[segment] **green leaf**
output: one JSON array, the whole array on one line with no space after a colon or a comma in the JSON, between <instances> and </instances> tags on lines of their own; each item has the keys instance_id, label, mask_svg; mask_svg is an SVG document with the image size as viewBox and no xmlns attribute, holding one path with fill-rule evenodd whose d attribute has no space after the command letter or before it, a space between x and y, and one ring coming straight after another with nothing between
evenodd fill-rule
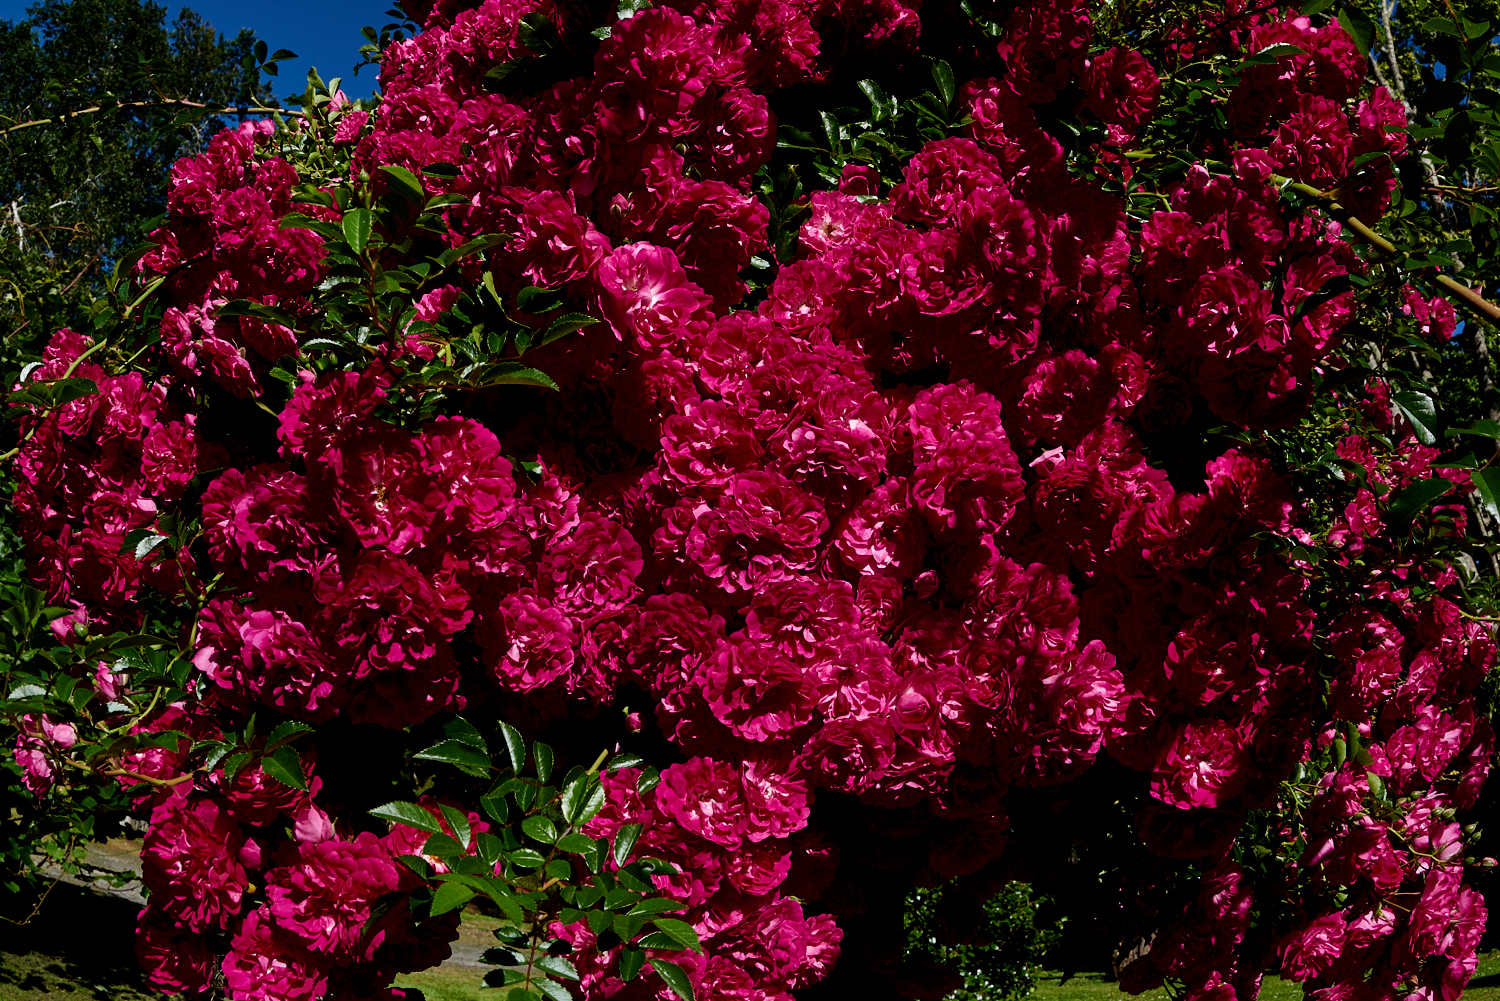
<instances>
[{"instance_id":1,"label":"green leaf","mask_svg":"<svg viewBox=\"0 0 1500 1001\"><path fill-rule=\"evenodd\" d=\"M554 758L553 749L547 744L540 742L533 742L532 751L538 780L545 783L551 775Z\"/></svg>"},{"instance_id":2,"label":"green leaf","mask_svg":"<svg viewBox=\"0 0 1500 1001\"><path fill-rule=\"evenodd\" d=\"M450 738L461 741L488 753L488 747L484 737L476 727L462 717L456 717L444 724L444 734Z\"/></svg>"},{"instance_id":3,"label":"green leaf","mask_svg":"<svg viewBox=\"0 0 1500 1001\"><path fill-rule=\"evenodd\" d=\"M1500 422L1485 418L1476 422L1468 428L1450 429L1448 434L1463 434L1479 436L1494 439L1500 439Z\"/></svg>"},{"instance_id":4,"label":"green leaf","mask_svg":"<svg viewBox=\"0 0 1500 1001\"><path fill-rule=\"evenodd\" d=\"M639 902L626 913L631 916L656 914L681 911L685 909L686 905L680 902L667 898L649 898Z\"/></svg>"},{"instance_id":5,"label":"green leaf","mask_svg":"<svg viewBox=\"0 0 1500 1001\"><path fill-rule=\"evenodd\" d=\"M445 268L469 256L505 242L505 236L491 235L484 236L454 248L449 248L438 255L436 259L441 266Z\"/></svg>"},{"instance_id":6,"label":"green leaf","mask_svg":"<svg viewBox=\"0 0 1500 1001\"><path fill-rule=\"evenodd\" d=\"M446 804L440 804L440 809L449 826L466 852L471 844L470 827L467 816L462 812Z\"/></svg>"},{"instance_id":7,"label":"green leaf","mask_svg":"<svg viewBox=\"0 0 1500 1001\"><path fill-rule=\"evenodd\" d=\"M466 855L466 849L453 837L445 833L438 833L430 836L424 844L422 854L435 857L450 860Z\"/></svg>"},{"instance_id":8,"label":"green leaf","mask_svg":"<svg viewBox=\"0 0 1500 1001\"><path fill-rule=\"evenodd\" d=\"M530 983L551 1001L574 1001L573 995L564 986L549 979L533 979ZM537 966L542 965L539 961ZM515 992L511 992L513 997Z\"/></svg>"},{"instance_id":9,"label":"green leaf","mask_svg":"<svg viewBox=\"0 0 1500 1001\"><path fill-rule=\"evenodd\" d=\"M588 822L602 810L605 800L604 790L595 775L585 773L574 780L563 790L562 807L564 818L572 825L579 826Z\"/></svg>"},{"instance_id":10,"label":"green leaf","mask_svg":"<svg viewBox=\"0 0 1500 1001\"><path fill-rule=\"evenodd\" d=\"M370 210L362 207L351 209L344 214L342 221L342 234L355 255L363 255L372 230L373 216Z\"/></svg>"},{"instance_id":11,"label":"green leaf","mask_svg":"<svg viewBox=\"0 0 1500 1001\"><path fill-rule=\"evenodd\" d=\"M420 855L404 854L396 857L398 861L424 880L430 879L432 872L430 863Z\"/></svg>"},{"instance_id":12,"label":"green leaf","mask_svg":"<svg viewBox=\"0 0 1500 1001\"><path fill-rule=\"evenodd\" d=\"M939 94L945 106L952 104L956 93L953 70L947 62L942 60L934 60L931 69L932 78L938 89Z\"/></svg>"},{"instance_id":13,"label":"green leaf","mask_svg":"<svg viewBox=\"0 0 1500 1001\"><path fill-rule=\"evenodd\" d=\"M480 798L480 804L485 813L498 823L503 825L509 823L509 807L508 802L503 792L494 789Z\"/></svg>"},{"instance_id":14,"label":"green leaf","mask_svg":"<svg viewBox=\"0 0 1500 1001\"><path fill-rule=\"evenodd\" d=\"M522 982L527 979L521 971L513 969L496 969L487 973L483 980L483 987L503 987ZM514 992L508 997L514 997L516 992Z\"/></svg>"},{"instance_id":15,"label":"green leaf","mask_svg":"<svg viewBox=\"0 0 1500 1001\"><path fill-rule=\"evenodd\" d=\"M1439 17L1432 17L1422 24L1422 31L1429 33L1443 33L1462 38L1463 34L1457 26L1450 19Z\"/></svg>"},{"instance_id":16,"label":"green leaf","mask_svg":"<svg viewBox=\"0 0 1500 1001\"><path fill-rule=\"evenodd\" d=\"M1472 479L1480 495L1481 500L1492 517L1500 519L1500 469L1491 467L1486 469L1480 470L1472 474Z\"/></svg>"},{"instance_id":17,"label":"green leaf","mask_svg":"<svg viewBox=\"0 0 1500 1001\"><path fill-rule=\"evenodd\" d=\"M443 833L441 826L431 813L415 803L404 801L394 801L369 810L371 816L412 827L433 834Z\"/></svg>"},{"instance_id":18,"label":"green leaf","mask_svg":"<svg viewBox=\"0 0 1500 1001\"><path fill-rule=\"evenodd\" d=\"M518 775L522 772L526 762L526 755L525 744L518 730L502 720L500 726L506 742L507 748L514 772Z\"/></svg>"},{"instance_id":19,"label":"green leaf","mask_svg":"<svg viewBox=\"0 0 1500 1001\"><path fill-rule=\"evenodd\" d=\"M296 721L285 721L274 728L267 739L266 750L272 751L295 739L300 734L312 732L314 728L308 724Z\"/></svg>"},{"instance_id":20,"label":"green leaf","mask_svg":"<svg viewBox=\"0 0 1500 1001\"><path fill-rule=\"evenodd\" d=\"M660 781L659 771L653 767L647 767L639 776L637 782L637 793L643 797L654 789Z\"/></svg>"},{"instance_id":21,"label":"green leaf","mask_svg":"<svg viewBox=\"0 0 1500 1001\"><path fill-rule=\"evenodd\" d=\"M440 884L434 896L430 913L433 917L456 909L464 905L476 895L476 890L462 884L454 882L445 882Z\"/></svg>"},{"instance_id":22,"label":"green leaf","mask_svg":"<svg viewBox=\"0 0 1500 1001\"><path fill-rule=\"evenodd\" d=\"M533 815L523 819L521 826L523 832L530 837L538 841L548 844L554 844L558 837L556 827L550 819L539 815Z\"/></svg>"},{"instance_id":23,"label":"green leaf","mask_svg":"<svg viewBox=\"0 0 1500 1001\"><path fill-rule=\"evenodd\" d=\"M407 168L392 164L382 165L380 169L390 175L390 188L408 202L421 207L427 197L421 180Z\"/></svg>"},{"instance_id":24,"label":"green leaf","mask_svg":"<svg viewBox=\"0 0 1500 1001\"><path fill-rule=\"evenodd\" d=\"M654 970L669 987L684 1001L694 1001L694 995L690 981L686 973L676 964L664 960L652 959L652 965Z\"/></svg>"},{"instance_id":25,"label":"green leaf","mask_svg":"<svg viewBox=\"0 0 1500 1001\"><path fill-rule=\"evenodd\" d=\"M627 945L623 947L619 959L619 975L623 981L628 982L638 975L645 961L645 951Z\"/></svg>"},{"instance_id":26,"label":"green leaf","mask_svg":"<svg viewBox=\"0 0 1500 1001\"><path fill-rule=\"evenodd\" d=\"M344 232L341 227L331 222L302 214L292 213L282 218L278 228L289 229L293 228L310 230L328 239L337 240L344 238Z\"/></svg>"},{"instance_id":27,"label":"green leaf","mask_svg":"<svg viewBox=\"0 0 1500 1001\"><path fill-rule=\"evenodd\" d=\"M565 957L546 955L536 961L535 966L555 976L565 977L574 980L580 979L576 968Z\"/></svg>"},{"instance_id":28,"label":"green leaf","mask_svg":"<svg viewBox=\"0 0 1500 1001\"><path fill-rule=\"evenodd\" d=\"M667 935L684 948L697 952L703 952L699 938L694 928L689 924L679 919L662 917L658 917L651 920L657 929Z\"/></svg>"},{"instance_id":29,"label":"green leaf","mask_svg":"<svg viewBox=\"0 0 1500 1001\"><path fill-rule=\"evenodd\" d=\"M533 849L520 849L509 853L509 859L514 864L529 869L540 869L545 863L544 857Z\"/></svg>"},{"instance_id":30,"label":"green leaf","mask_svg":"<svg viewBox=\"0 0 1500 1001\"><path fill-rule=\"evenodd\" d=\"M576 332L586 326L599 323L599 319L583 314L570 313L557 318L547 329L540 339L536 342L536 346L544 346L572 333Z\"/></svg>"},{"instance_id":31,"label":"green leaf","mask_svg":"<svg viewBox=\"0 0 1500 1001\"><path fill-rule=\"evenodd\" d=\"M125 539L125 545L131 547L132 554L137 561L144 561L147 556L157 548L169 540L167 536L139 530L136 532L130 532Z\"/></svg>"},{"instance_id":32,"label":"green leaf","mask_svg":"<svg viewBox=\"0 0 1500 1001\"><path fill-rule=\"evenodd\" d=\"M438 761L454 765L467 773L478 776L488 775L491 769L491 760L487 752L459 739L447 739L415 755L417 759Z\"/></svg>"},{"instance_id":33,"label":"green leaf","mask_svg":"<svg viewBox=\"0 0 1500 1001\"><path fill-rule=\"evenodd\" d=\"M1411 424L1418 441L1425 445L1434 445L1438 439L1435 432L1436 420L1435 407L1432 398L1426 394L1410 389L1392 394L1392 401L1400 412Z\"/></svg>"},{"instance_id":34,"label":"green leaf","mask_svg":"<svg viewBox=\"0 0 1500 1001\"><path fill-rule=\"evenodd\" d=\"M1402 524L1411 520L1424 508L1433 501L1447 493L1453 488L1453 483L1445 478L1433 477L1413 484L1401 492L1387 507L1387 520L1394 524Z\"/></svg>"},{"instance_id":35,"label":"green leaf","mask_svg":"<svg viewBox=\"0 0 1500 1001\"><path fill-rule=\"evenodd\" d=\"M307 786L301 759L295 750L289 746L282 746L261 760L261 770L272 778L292 788L305 791Z\"/></svg>"},{"instance_id":36,"label":"green leaf","mask_svg":"<svg viewBox=\"0 0 1500 1001\"><path fill-rule=\"evenodd\" d=\"M606 771L612 774L624 768L638 768L645 763L644 759L638 755L628 752L623 752L611 758L606 767Z\"/></svg>"},{"instance_id":37,"label":"green leaf","mask_svg":"<svg viewBox=\"0 0 1500 1001\"><path fill-rule=\"evenodd\" d=\"M637 824L627 824L620 827L616 832L613 849L613 857L617 866L623 866L628 862L637 841L643 830L643 825Z\"/></svg>"},{"instance_id":38,"label":"green leaf","mask_svg":"<svg viewBox=\"0 0 1500 1001\"><path fill-rule=\"evenodd\" d=\"M1358 9L1350 4L1343 4L1339 12L1337 19L1363 56L1368 58L1376 36L1376 27L1374 21Z\"/></svg>"},{"instance_id":39,"label":"green leaf","mask_svg":"<svg viewBox=\"0 0 1500 1001\"><path fill-rule=\"evenodd\" d=\"M574 832L565 835L556 842L557 846L560 850L574 854L585 854L594 848L595 842L584 834Z\"/></svg>"},{"instance_id":40,"label":"green leaf","mask_svg":"<svg viewBox=\"0 0 1500 1001\"><path fill-rule=\"evenodd\" d=\"M515 362L504 362L492 367L486 374L485 381L491 384L529 385L554 390L559 388L556 382L548 375L536 369L524 366Z\"/></svg>"}]
</instances>

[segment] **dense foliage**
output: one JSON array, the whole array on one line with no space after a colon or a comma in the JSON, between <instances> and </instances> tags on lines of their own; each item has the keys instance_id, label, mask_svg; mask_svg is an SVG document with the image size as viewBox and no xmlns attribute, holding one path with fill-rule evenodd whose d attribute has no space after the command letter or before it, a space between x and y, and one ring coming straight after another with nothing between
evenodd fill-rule
<instances>
[{"instance_id":1,"label":"dense foliage","mask_svg":"<svg viewBox=\"0 0 1500 1001\"><path fill-rule=\"evenodd\" d=\"M489 982L519 997L942 997L995 923L983 902L1016 878L1080 904L1072 928L1132 955L1122 986L1252 998L1271 964L1327 1001L1417 995L1453 1001L1471 973L1486 909L1462 878L1472 840L1456 816L1477 800L1494 746L1483 698L1494 612L1468 525L1500 495L1490 456L1442 450L1447 414L1432 385L1458 316L1425 277L1482 317L1496 310L1455 278L1490 267L1479 247L1460 247L1407 167L1446 192L1462 149L1366 78L1375 25L1355 7L1295 11L1198 5L703 2L611 10L539 0L415 6L382 38L380 104L366 108L313 78L298 114L242 124L173 167L167 217L85 330L60 329L17 387L16 509L36 590L15 605L10 667L17 762L44 815L70 818L127 797L149 822L139 954L161 988L271 999L392 997L391 979L444 958L460 905L479 897L505 919ZM1479 421L1454 440L1493 441L1500 425ZM1452 13L1448 33L1478 40L1486 30ZM944 941L903 924L907 899Z\"/></svg>"}]
</instances>

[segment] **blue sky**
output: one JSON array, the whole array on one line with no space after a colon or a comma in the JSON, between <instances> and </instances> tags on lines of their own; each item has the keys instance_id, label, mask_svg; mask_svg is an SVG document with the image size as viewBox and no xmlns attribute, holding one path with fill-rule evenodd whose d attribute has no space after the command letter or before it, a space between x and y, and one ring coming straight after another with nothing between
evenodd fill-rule
<instances>
[{"instance_id":1,"label":"blue sky","mask_svg":"<svg viewBox=\"0 0 1500 1001\"><path fill-rule=\"evenodd\" d=\"M260 0L254 4L225 0L191 0L185 5L198 12L221 33L232 36L242 27L252 29L258 37L265 40L272 51L282 47L298 54L299 59L283 62L272 85L279 96L304 90L307 68L315 65L325 80L337 75L344 78L346 92L357 97L372 95L376 82L375 66L364 67L356 79L351 71L360 58L357 50L365 42L359 29L366 24L378 29L393 20L384 14L392 5L381 0ZM21 20L31 0L0 0L0 20ZM168 2L170 20L184 4Z\"/></svg>"}]
</instances>

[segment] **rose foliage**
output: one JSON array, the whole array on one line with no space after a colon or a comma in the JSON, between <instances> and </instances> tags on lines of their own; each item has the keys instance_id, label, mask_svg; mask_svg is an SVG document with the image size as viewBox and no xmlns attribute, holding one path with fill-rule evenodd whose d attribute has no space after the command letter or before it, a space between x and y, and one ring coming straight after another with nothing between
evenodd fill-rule
<instances>
[{"instance_id":1,"label":"rose foliage","mask_svg":"<svg viewBox=\"0 0 1500 1001\"><path fill-rule=\"evenodd\" d=\"M1440 450L1439 415L1403 359L1452 335L1455 309L1359 242L1396 200L1406 121L1332 11L1092 7L1067 0L917 5L897 0L679 0L616 12L552 0L409 4L420 33L384 39L378 107L310 83L302 115L241 125L172 170L169 214L92 332L59 330L11 398L21 429L15 501L34 579L49 603L51 680L20 690L16 759L44 802L94 780L122 785L148 820L139 956L162 989L272 1001L402 996L391 980L447 956L458 905L479 894L507 921L489 982L524 997L727 999L945 994L952 972L903 963L899 900L914 886L961 885L982 898L1012 878L1048 883L1091 871L1112 942L1147 943L1121 980L1132 993L1169 983L1193 999L1253 998L1271 966L1327 1001L1458 997L1474 967L1485 904L1463 881L1470 839L1460 825L1488 773L1494 734L1477 700L1495 651L1460 558L1471 503L1493 502L1488 469Z\"/></svg>"}]
</instances>

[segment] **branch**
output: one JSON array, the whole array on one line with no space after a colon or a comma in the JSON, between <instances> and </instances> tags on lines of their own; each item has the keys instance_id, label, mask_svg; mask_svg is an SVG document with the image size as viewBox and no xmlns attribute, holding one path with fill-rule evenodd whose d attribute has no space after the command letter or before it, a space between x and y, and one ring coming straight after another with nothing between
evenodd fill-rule
<instances>
[{"instance_id":1,"label":"branch","mask_svg":"<svg viewBox=\"0 0 1500 1001\"><path fill-rule=\"evenodd\" d=\"M1407 256L1387 240L1350 213L1336 201L1335 194L1286 178L1273 176L1273 180L1281 189L1290 188L1318 201L1328 210L1338 214L1347 227L1362 240L1389 256L1403 259ZM1431 280L1460 299L1469 307L1489 320L1500 322L1500 307L1488 301L1477 292L1445 274L1431 275Z\"/></svg>"},{"instance_id":2,"label":"branch","mask_svg":"<svg viewBox=\"0 0 1500 1001\"><path fill-rule=\"evenodd\" d=\"M47 118L26 121L0 130L0 135L6 135L23 129L52 123L115 108L137 108L163 106L178 106L210 110L217 114L277 114L303 116L304 112L278 108L272 108L255 105L245 106L221 106L182 99L163 98L158 100L122 102L112 105L96 105Z\"/></svg>"}]
</instances>

